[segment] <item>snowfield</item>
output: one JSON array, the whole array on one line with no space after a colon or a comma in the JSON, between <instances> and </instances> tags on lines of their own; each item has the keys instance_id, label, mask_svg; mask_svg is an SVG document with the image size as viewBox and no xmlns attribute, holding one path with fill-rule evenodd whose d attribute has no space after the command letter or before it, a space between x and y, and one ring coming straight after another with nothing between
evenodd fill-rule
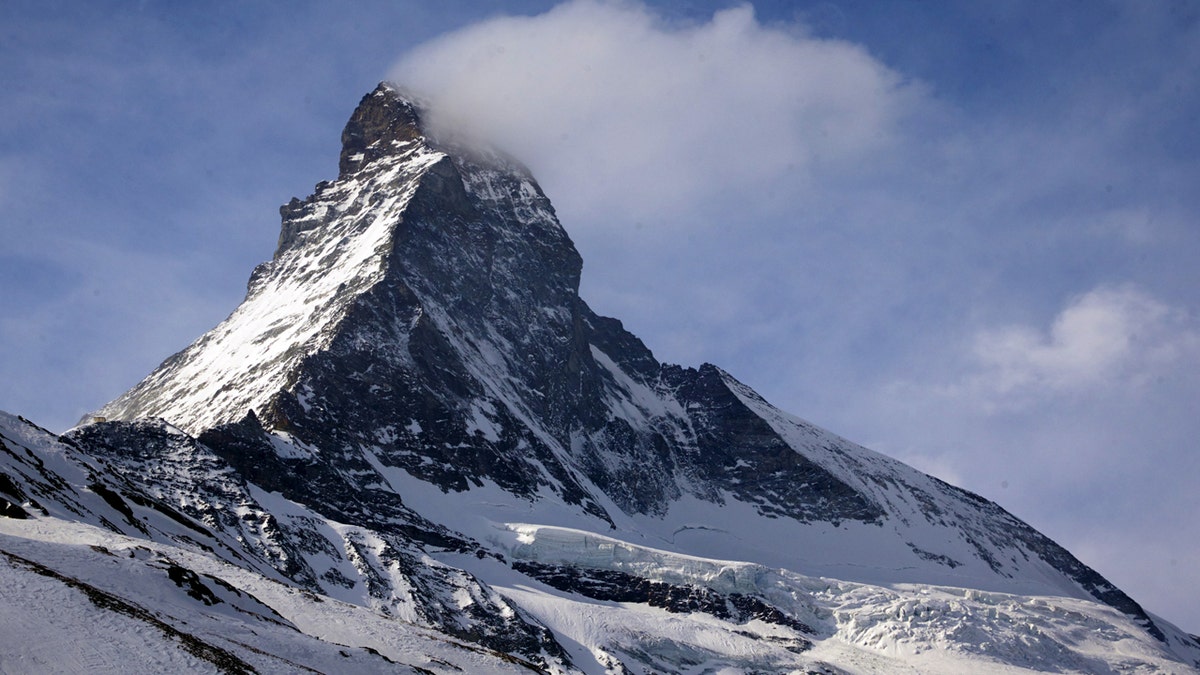
<instances>
[{"instance_id":1,"label":"snowfield","mask_svg":"<svg viewBox=\"0 0 1200 675\"><path fill-rule=\"evenodd\" d=\"M511 558L627 572L667 582L761 596L814 629L808 633L760 620L734 624L701 612L677 613L648 605L597 600L555 589L493 559L446 555L443 562L462 565L553 631L567 647L574 667L560 672L711 673L793 672L882 673L1188 673L1188 668L1119 612L1095 602L1054 596L1025 596L925 585L878 586L811 577L752 564L675 555L568 528L512 524L497 532L510 543ZM413 623L353 604L303 591L193 551L121 535L94 526L48 517L0 520L0 578L5 592L0 610L0 673L92 672L413 672L530 673L537 669ZM195 582L175 582L170 570L186 570Z\"/></svg>"},{"instance_id":2,"label":"snowfield","mask_svg":"<svg viewBox=\"0 0 1200 675\"><path fill-rule=\"evenodd\" d=\"M47 518L16 520L0 518L0 575L5 593L0 608L0 673L320 672L325 673L418 672L530 673L530 669L506 654L497 654L373 610L291 587L193 551L111 533L93 526ZM195 583L178 583L172 579L171 569L182 569L198 577Z\"/></svg>"}]
</instances>

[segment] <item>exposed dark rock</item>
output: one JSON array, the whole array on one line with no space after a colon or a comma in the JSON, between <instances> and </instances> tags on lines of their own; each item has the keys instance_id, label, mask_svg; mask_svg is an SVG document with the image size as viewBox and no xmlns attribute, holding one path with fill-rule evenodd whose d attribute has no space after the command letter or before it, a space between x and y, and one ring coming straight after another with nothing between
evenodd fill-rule
<instances>
[{"instance_id":1,"label":"exposed dark rock","mask_svg":"<svg viewBox=\"0 0 1200 675\"><path fill-rule=\"evenodd\" d=\"M339 175L344 177L358 170L380 156L392 151L391 142L415 141L420 138L419 114L414 105L403 98L393 95L391 86L381 84L376 90L366 96L357 108L342 132L342 149L339 161Z\"/></svg>"},{"instance_id":2,"label":"exposed dark rock","mask_svg":"<svg viewBox=\"0 0 1200 675\"><path fill-rule=\"evenodd\" d=\"M167 567L168 576L178 587L185 588L188 596L210 606L223 602L213 591L203 584L198 574L190 570L170 562Z\"/></svg>"},{"instance_id":3,"label":"exposed dark rock","mask_svg":"<svg viewBox=\"0 0 1200 675\"><path fill-rule=\"evenodd\" d=\"M18 519L28 519L28 514L20 506L11 502L6 499L0 498L0 517L4 517Z\"/></svg>"},{"instance_id":4,"label":"exposed dark rock","mask_svg":"<svg viewBox=\"0 0 1200 675\"><path fill-rule=\"evenodd\" d=\"M735 593L723 595L705 587L672 584L648 579L616 570L596 569L522 561L514 561L512 568L559 590L575 593L594 599L616 602L645 604L675 613L700 612L737 623L744 623L753 619L787 627L805 634L815 634L811 627L770 605L760 598ZM798 642L810 648L812 643L800 638Z\"/></svg>"}]
</instances>

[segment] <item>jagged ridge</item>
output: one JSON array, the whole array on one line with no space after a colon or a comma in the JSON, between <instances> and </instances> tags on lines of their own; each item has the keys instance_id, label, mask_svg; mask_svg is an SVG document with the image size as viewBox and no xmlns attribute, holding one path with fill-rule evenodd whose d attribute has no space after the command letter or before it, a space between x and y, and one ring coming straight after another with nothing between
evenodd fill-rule
<instances>
[{"instance_id":1,"label":"jagged ridge","mask_svg":"<svg viewBox=\"0 0 1200 675\"><path fill-rule=\"evenodd\" d=\"M1096 598L1140 621L1155 638L1164 635L1136 603L1058 546L991 502L914 471L778 411L726 372L707 364L695 369L664 365L616 320L595 315L578 296L581 259L529 171L502 155L428 135L419 103L387 84L363 98L344 130L338 180L319 184L311 197L284 205L280 242L273 259L253 271L244 302L232 315L96 415L121 421L161 416L187 432L242 480L329 519L413 544L416 559L427 546L445 551L488 550L452 497L499 488L505 509L552 502L585 521L634 536L658 536L685 551L709 552L693 533L719 530L702 522L732 519L745 554L790 567L846 573L865 549L879 559L862 580L973 585L994 590L1029 590ZM414 479L447 495L414 508L403 485ZM324 571L283 570L300 584L319 584ZM129 480L153 480L144 466L129 466Z\"/></svg>"}]
</instances>

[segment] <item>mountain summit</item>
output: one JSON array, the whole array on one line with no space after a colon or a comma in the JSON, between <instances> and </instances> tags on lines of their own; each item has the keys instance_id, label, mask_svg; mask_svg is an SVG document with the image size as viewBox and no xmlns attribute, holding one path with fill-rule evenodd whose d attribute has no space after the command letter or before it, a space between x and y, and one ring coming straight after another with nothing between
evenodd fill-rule
<instances>
[{"instance_id":1,"label":"mountain summit","mask_svg":"<svg viewBox=\"0 0 1200 675\"><path fill-rule=\"evenodd\" d=\"M35 494L46 517L76 515L124 536L197 551L241 570L448 636L548 672L578 672L889 672L925 650L940 650L949 672L982 661L1020 668L1089 669L1100 663L1172 664L1200 658L1200 643L1147 615L1137 603L1059 546L996 505L784 413L715 365L686 368L662 363L618 321L594 314L578 294L582 260L530 172L508 157L429 134L424 106L392 85L382 84L360 102L343 131L338 178L283 206L280 242L272 259L253 270L244 301L228 318L97 413L103 420L53 440L8 419L14 446L54 455L64 477L53 480L13 458L0 483L13 509ZM1085 626L1126 636L1137 656L1093 653L1101 644L1072 634ZM136 509L148 509L171 522L144 525ZM385 649L358 633L354 643Z\"/></svg>"}]
</instances>

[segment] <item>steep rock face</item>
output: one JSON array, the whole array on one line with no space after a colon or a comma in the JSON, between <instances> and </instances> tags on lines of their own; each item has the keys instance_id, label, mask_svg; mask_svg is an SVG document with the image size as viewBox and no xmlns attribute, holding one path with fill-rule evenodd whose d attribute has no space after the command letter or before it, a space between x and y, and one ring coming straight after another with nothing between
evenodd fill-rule
<instances>
[{"instance_id":1,"label":"steep rock face","mask_svg":"<svg viewBox=\"0 0 1200 675\"><path fill-rule=\"evenodd\" d=\"M194 434L256 414L270 428L283 430L327 453L339 466L369 473L375 460L451 491L489 481L527 498L546 488L602 519L609 518L587 485L599 486L622 510L658 514L685 492L719 501L723 490L751 500L744 477L727 473L742 450L758 452L762 469L779 476L800 472L769 487L791 517L873 520L882 514L825 471L793 452L758 419L728 412L730 395L713 370L662 369L644 345L613 320L595 316L577 295L582 261L556 218L552 207L528 172L505 158L428 139L417 107L385 84L364 99L346 127L338 181L320 184L312 197L285 205L279 249L251 278L246 300L226 321L165 363L138 386L96 414L111 419L164 418ZM800 494L788 487L798 475L815 489Z\"/></svg>"},{"instance_id":2,"label":"steep rock face","mask_svg":"<svg viewBox=\"0 0 1200 675\"><path fill-rule=\"evenodd\" d=\"M783 414L715 365L691 369L663 364L616 320L595 315L578 296L581 261L543 192L525 169L498 154L431 137L423 127L421 107L393 87L384 84L363 99L344 131L338 179L283 207L280 244L272 260L254 270L244 302L230 317L96 414L121 421L157 416L184 430L245 481L335 522L383 534L391 551L412 545L467 552L477 543L452 529L460 522L451 508L415 513L400 482L411 478L451 495L498 487L508 508L555 499L593 526L656 537L688 553L675 534L716 529L704 521L744 506L754 519L727 528L735 541L759 539L778 565L799 567L823 555L811 573L872 567L868 581L975 584L994 590L1032 589L1103 600L1162 635L1137 604L1061 548L996 505ZM309 585L338 575L290 568L282 572ZM698 516L678 515L695 502ZM869 567L856 557L875 556Z\"/></svg>"}]
</instances>

